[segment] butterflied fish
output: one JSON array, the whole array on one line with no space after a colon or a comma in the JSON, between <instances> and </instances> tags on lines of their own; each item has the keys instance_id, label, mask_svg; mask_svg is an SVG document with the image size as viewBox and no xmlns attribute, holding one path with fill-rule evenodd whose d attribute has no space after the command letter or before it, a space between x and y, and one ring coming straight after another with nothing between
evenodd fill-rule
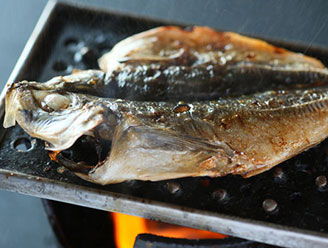
<instances>
[{"instance_id":1,"label":"butterflied fish","mask_svg":"<svg viewBox=\"0 0 328 248\"><path fill-rule=\"evenodd\" d=\"M204 176L217 177L229 174L238 174L247 177L260 173L317 144L328 136L328 87L318 87L311 89L295 89L287 91L272 91L234 98L223 98L213 101L185 102L146 102L94 97L89 95L45 89L43 84L22 82L13 85L6 95L6 106L5 127L14 126L16 121L31 136L45 140L53 159L69 168L79 176L89 181L102 184L115 183L133 179L154 181L191 176ZM75 162L64 157L60 152L72 146L81 135L93 136L105 140L111 140L112 144L108 156L93 167L82 162Z\"/></svg>"},{"instance_id":2,"label":"butterflied fish","mask_svg":"<svg viewBox=\"0 0 328 248\"><path fill-rule=\"evenodd\" d=\"M135 35L120 42L108 53L99 60L100 67L104 70L87 70L69 75L56 77L43 84L44 89L53 89L79 93L90 94L95 96L147 101L153 101L182 100L186 101L197 100L213 100L223 96L236 96L273 89L301 88L310 87L314 84L323 84L328 82L328 71L321 62L314 58L288 51L271 45L263 41L246 37L230 32L218 32L206 27L194 27L190 32L177 27L160 27Z\"/></svg>"},{"instance_id":3,"label":"butterflied fish","mask_svg":"<svg viewBox=\"0 0 328 248\"><path fill-rule=\"evenodd\" d=\"M216 99L221 96L235 96L273 89L280 89L286 86L328 82L328 71L319 60L301 54L295 53L271 45L263 41L246 37L235 33L227 32L219 32L207 27L195 27L190 30L186 30L172 26L166 26L153 29L130 37L118 43L111 51L100 58L99 63L101 69L107 73L103 85L110 86L110 90L100 90L100 95L106 97L115 97L133 100L151 100L155 101L180 100L182 95L185 100L209 100Z\"/></svg>"}]
</instances>

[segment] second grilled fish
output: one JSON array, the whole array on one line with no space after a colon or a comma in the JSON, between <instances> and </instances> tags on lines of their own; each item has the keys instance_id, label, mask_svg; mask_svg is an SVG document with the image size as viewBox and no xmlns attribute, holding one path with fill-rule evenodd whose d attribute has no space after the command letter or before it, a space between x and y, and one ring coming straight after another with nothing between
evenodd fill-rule
<instances>
[{"instance_id":1,"label":"second grilled fish","mask_svg":"<svg viewBox=\"0 0 328 248\"><path fill-rule=\"evenodd\" d=\"M190 31L174 26L165 26L146 31L130 37L120 42L108 53L99 60L100 68L107 73L104 85L111 86L110 90L102 90L100 94L105 97L114 97L133 100L165 101L170 100L211 100L223 96L235 96L273 89L283 88L287 86L328 82L328 74L322 63L316 59L273 46L261 40L250 38L231 32L219 32L207 27L193 27Z\"/></svg>"},{"instance_id":2,"label":"second grilled fish","mask_svg":"<svg viewBox=\"0 0 328 248\"><path fill-rule=\"evenodd\" d=\"M181 103L165 102L142 102L94 97L75 93L44 89L43 84L23 82L12 85L6 97L6 113L4 127L11 127L17 121L24 130L32 136L46 141L48 150L53 151L52 158L71 169L82 178L100 184L115 183L134 179L155 181L190 176L206 176L217 177L229 174L239 174L247 177L260 173L317 144L328 136L328 87L303 90L272 91L231 99L221 99L213 101ZM77 163L63 157L59 152L72 146L81 135L89 135L112 141L112 147L106 159L93 168L81 162Z\"/></svg>"},{"instance_id":3,"label":"second grilled fish","mask_svg":"<svg viewBox=\"0 0 328 248\"><path fill-rule=\"evenodd\" d=\"M182 100L186 101L197 100L214 100L224 96L236 96L273 89L301 88L310 87L315 83L319 84L328 83L328 71L321 62L314 58L288 51L271 45L263 41L228 32L218 32L206 27L194 27L190 32L177 27L170 26L153 29L130 37L120 42L108 53L103 56L99 61L103 71L93 70L82 71L71 75L55 77L44 84L44 89L61 90L78 93L90 94L95 96L147 101L153 101Z\"/></svg>"}]
</instances>

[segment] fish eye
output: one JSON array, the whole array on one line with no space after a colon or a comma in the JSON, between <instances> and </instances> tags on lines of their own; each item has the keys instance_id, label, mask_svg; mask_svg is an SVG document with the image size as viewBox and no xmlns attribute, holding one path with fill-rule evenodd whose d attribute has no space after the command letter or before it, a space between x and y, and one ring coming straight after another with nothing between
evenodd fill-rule
<instances>
[{"instance_id":1,"label":"fish eye","mask_svg":"<svg viewBox=\"0 0 328 248\"><path fill-rule=\"evenodd\" d=\"M47 109L48 110L50 109L55 111L60 110L66 109L70 104L71 103L70 99L66 96L60 94L54 93L50 94L49 94L44 97L42 103L41 101L41 105L42 107Z\"/></svg>"}]
</instances>

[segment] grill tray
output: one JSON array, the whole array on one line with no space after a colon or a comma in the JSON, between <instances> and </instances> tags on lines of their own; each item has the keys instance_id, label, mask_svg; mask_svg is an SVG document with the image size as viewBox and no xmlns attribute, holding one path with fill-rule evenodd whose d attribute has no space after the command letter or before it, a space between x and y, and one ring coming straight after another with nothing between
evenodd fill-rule
<instances>
[{"instance_id":1,"label":"grill tray","mask_svg":"<svg viewBox=\"0 0 328 248\"><path fill-rule=\"evenodd\" d=\"M83 181L50 160L41 141L30 138L19 126L5 130L0 126L0 188L21 193L104 210L121 212L167 222L194 227L276 245L290 247L321 247L328 244L328 188L323 177L328 177L328 140L265 173L245 180L238 176L227 176L223 178L188 178L156 182L148 182L134 181L105 186L100 186ZM70 74L73 68L83 69L97 68L96 59L106 52L116 43L130 35L168 23L74 6L50 1L44 11L10 78L9 83L23 79L41 81L45 81L57 75ZM307 54L318 58L328 66L328 50L280 42L268 41L295 51L307 51ZM26 151L18 151L25 142L32 147ZM79 52L84 47L91 49L83 55ZM3 110L3 100L0 109L0 115ZM272 210L276 202L276 208Z\"/></svg>"}]
</instances>

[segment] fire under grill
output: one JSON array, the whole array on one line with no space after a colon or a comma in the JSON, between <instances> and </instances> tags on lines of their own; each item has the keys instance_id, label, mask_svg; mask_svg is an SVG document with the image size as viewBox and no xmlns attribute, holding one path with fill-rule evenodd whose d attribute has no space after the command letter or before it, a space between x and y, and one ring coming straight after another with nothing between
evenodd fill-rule
<instances>
[{"instance_id":1,"label":"fire under grill","mask_svg":"<svg viewBox=\"0 0 328 248\"><path fill-rule=\"evenodd\" d=\"M245 180L239 176L228 176L221 178L187 178L157 182L133 181L105 186L95 185L82 180L50 160L42 141L31 138L18 126L5 130L0 126L0 188L21 193L109 211L115 211L176 224L217 232L270 244L288 247L320 247L328 245L328 186L327 182L328 172L328 140L265 173ZM91 9L87 9L51 1L44 11L13 72L8 83L24 79L28 80L45 81L57 75L70 74L74 68L81 69L97 68L97 59L119 41L133 34L155 27L169 24L161 21L150 20ZM306 50L307 54L319 58L327 67L328 63L328 50L281 42L268 41L275 44L296 51L302 52ZM0 109L3 113L3 100Z\"/></svg>"}]
</instances>

